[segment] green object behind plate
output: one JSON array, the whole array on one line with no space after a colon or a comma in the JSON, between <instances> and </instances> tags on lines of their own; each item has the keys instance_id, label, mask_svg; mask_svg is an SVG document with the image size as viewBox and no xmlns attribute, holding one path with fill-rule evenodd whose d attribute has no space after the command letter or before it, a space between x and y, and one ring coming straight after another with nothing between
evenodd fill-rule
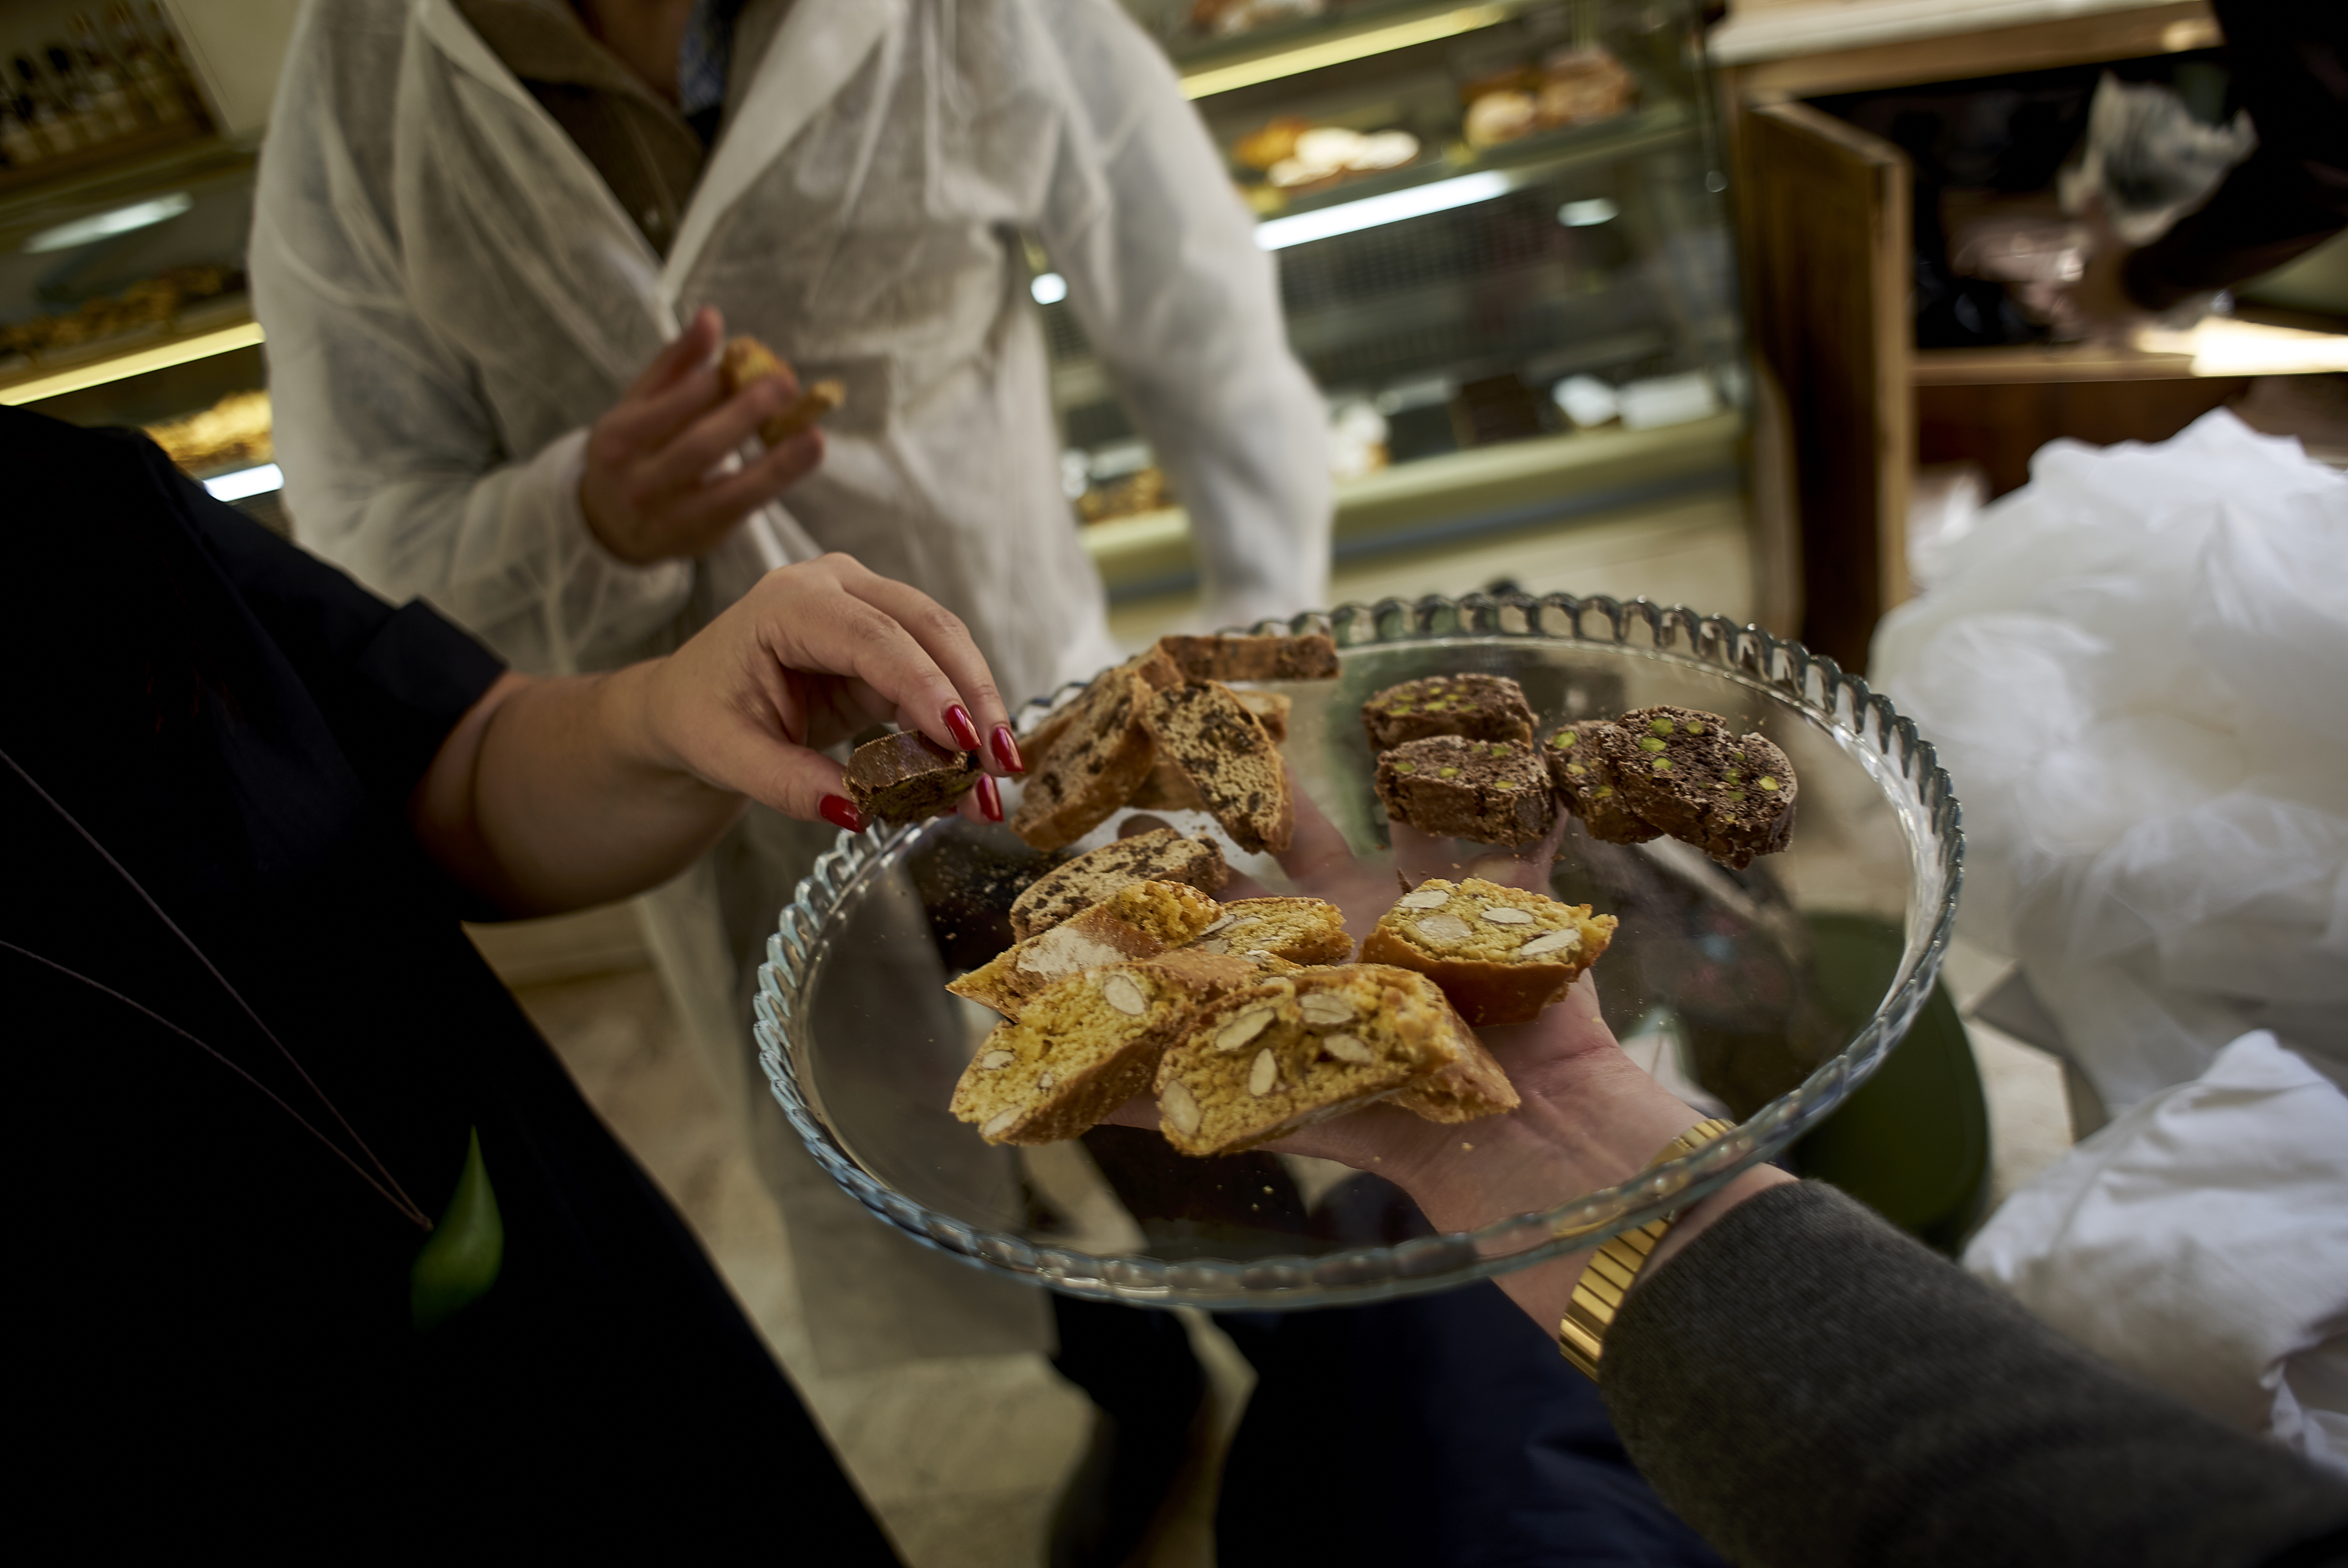
<instances>
[{"instance_id":1,"label":"green object behind plate","mask_svg":"<svg viewBox=\"0 0 2348 1568\"><path fill-rule=\"evenodd\" d=\"M1962 1020L1945 989L1937 983L1908 1034L1866 1081L1829 1118L1793 1146L1791 1163L1801 1175L1832 1183L1935 1248L1953 1253L1978 1218L1988 1193L1989 1131L1982 1086ZM1864 1022L1887 992L1905 944L1898 927L1868 917L1811 915L1818 999L1837 1023L1852 1032Z\"/></svg>"},{"instance_id":2,"label":"green object behind plate","mask_svg":"<svg viewBox=\"0 0 2348 1568\"><path fill-rule=\"evenodd\" d=\"M422 1246L411 1268L411 1317L417 1333L427 1333L487 1294L496 1283L502 1264L503 1225L480 1148L478 1128L470 1132L467 1158L452 1197L436 1229Z\"/></svg>"}]
</instances>

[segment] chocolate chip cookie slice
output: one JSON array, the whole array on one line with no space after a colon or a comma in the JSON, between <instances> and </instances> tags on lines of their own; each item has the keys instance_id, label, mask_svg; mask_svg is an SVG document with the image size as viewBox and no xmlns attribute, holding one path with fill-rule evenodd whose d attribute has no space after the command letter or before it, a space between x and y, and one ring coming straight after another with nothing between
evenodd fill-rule
<instances>
[{"instance_id":1,"label":"chocolate chip cookie slice","mask_svg":"<svg viewBox=\"0 0 2348 1568\"><path fill-rule=\"evenodd\" d=\"M1622 794L1638 816L1733 868L1743 869L1755 856L1784 850L1791 841L1797 784L1788 759L1778 747L1757 733L1732 735L1728 722L1716 714L1673 706L1653 706L1626 712L1616 723L1624 741L1608 744L1607 753L1617 772Z\"/></svg>"},{"instance_id":2,"label":"chocolate chip cookie slice","mask_svg":"<svg viewBox=\"0 0 2348 1568\"><path fill-rule=\"evenodd\" d=\"M1144 722L1159 757L1177 772L1242 850L1254 853L1284 851L1290 845L1294 822L1285 765L1262 724L1230 688L1213 681L1192 681L1155 693L1144 710Z\"/></svg>"},{"instance_id":3,"label":"chocolate chip cookie slice","mask_svg":"<svg viewBox=\"0 0 2348 1568\"><path fill-rule=\"evenodd\" d=\"M914 730L885 735L855 749L845 770L846 787L854 804L867 821L902 822L923 820L949 808L976 782L980 771L977 753L948 751Z\"/></svg>"},{"instance_id":4,"label":"chocolate chip cookie slice","mask_svg":"<svg viewBox=\"0 0 2348 1568\"><path fill-rule=\"evenodd\" d=\"M1637 844L1661 836L1663 830L1643 819L1628 806L1608 752L1630 747L1630 740L1615 725L1592 719L1567 724L1547 738L1540 749L1554 788L1568 811L1581 821L1590 836L1609 843Z\"/></svg>"},{"instance_id":5,"label":"chocolate chip cookie slice","mask_svg":"<svg viewBox=\"0 0 2348 1568\"><path fill-rule=\"evenodd\" d=\"M1014 934L1022 940L1035 937L1137 882L1151 880L1184 884L1211 896L1226 885L1230 873L1218 845L1210 837L1185 837L1170 828L1159 828L1122 838L1062 864L1025 888L1013 904L1009 914Z\"/></svg>"},{"instance_id":6,"label":"chocolate chip cookie slice","mask_svg":"<svg viewBox=\"0 0 2348 1568\"><path fill-rule=\"evenodd\" d=\"M1413 740L1440 733L1488 741L1529 741L1534 733L1534 719L1519 685L1511 679L1484 673L1431 676L1386 688L1364 703L1361 714L1373 751L1385 751Z\"/></svg>"},{"instance_id":7,"label":"chocolate chip cookie slice","mask_svg":"<svg viewBox=\"0 0 2348 1568\"><path fill-rule=\"evenodd\" d=\"M1545 767L1527 742L1469 741L1455 735L1438 735L1408 742L1379 755L1375 788L1391 820L1406 822L1430 835L1513 845L1540 841L1554 821L1557 808Z\"/></svg>"},{"instance_id":8,"label":"chocolate chip cookie slice","mask_svg":"<svg viewBox=\"0 0 2348 1568\"><path fill-rule=\"evenodd\" d=\"M1296 635L1227 634L1205 636L1170 635L1159 639L1155 648L1172 661L1189 681L1312 681L1336 678L1340 662L1333 639L1324 633Z\"/></svg>"},{"instance_id":9,"label":"chocolate chip cookie slice","mask_svg":"<svg viewBox=\"0 0 2348 1568\"><path fill-rule=\"evenodd\" d=\"M1151 773L1127 803L1135 809L1144 811L1208 810L1207 804L1171 760L1160 754ZM1286 693L1256 690L1234 692L1239 702L1255 716L1275 746L1285 744L1292 702Z\"/></svg>"},{"instance_id":10,"label":"chocolate chip cookie slice","mask_svg":"<svg viewBox=\"0 0 2348 1568\"><path fill-rule=\"evenodd\" d=\"M1589 905L1569 906L1533 893L1472 877L1457 884L1436 877L1423 882L1385 913L1363 945L1363 961L1394 965L1429 976L1470 1024L1479 1026L1531 1021L1563 995L1607 948L1618 922L1612 916L1592 916Z\"/></svg>"},{"instance_id":11,"label":"chocolate chip cookie slice","mask_svg":"<svg viewBox=\"0 0 2348 1568\"><path fill-rule=\"evenodd\" d=\"M1011 827L1032 847L1054 850L1085 835L1121 807L1149 771L1155 755L1143 718L1153 691L1140 671L1120 668L1097 680L1076 702L1057 739L1039 759L1031 757L1019 804L1010 821Z\"/></svg>"}]
</instances>

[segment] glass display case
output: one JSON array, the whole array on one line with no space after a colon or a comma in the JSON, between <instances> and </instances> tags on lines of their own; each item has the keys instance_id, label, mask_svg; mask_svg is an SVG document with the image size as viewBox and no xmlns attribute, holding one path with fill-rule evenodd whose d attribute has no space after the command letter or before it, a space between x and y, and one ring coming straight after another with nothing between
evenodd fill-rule
<instances>
[{"instance_id":1,"label":"glass display case","mask_svg":"<svg viewBox=\"0 0 2348 1568\"><path fill-rule=\"evenodd\" d=\"M1495 497L1473 459L1447 466L1452 482L1419 486L1405 518L1380 505L1376 533L1416 538L1478 524L1513 525L1591 484L1584 466L1611 449L1591 434L1683 430L1690 439L1644 442L1643 476L1608 472L1598 482L1612 499L1702 482L1734 486L1735 432L1746 397L1732 237L1694 8L1666 0L1514 0L1468 6L1275 0L1128 0L1129 10L1162 42L1258 221L1258 243L1276 255L1292 347L1328 399L1340 559L1361 540L1359 496L1393 499L1381 471L1507 447L1508 495ZM1088 523L1179 507L1087 344L1046 255L1035 253L1035 293L1047 328L1069 493ZM1170 556L1158 571L1110 588L1163 592L1181 577Z\"/></svg>"}]
</instances>

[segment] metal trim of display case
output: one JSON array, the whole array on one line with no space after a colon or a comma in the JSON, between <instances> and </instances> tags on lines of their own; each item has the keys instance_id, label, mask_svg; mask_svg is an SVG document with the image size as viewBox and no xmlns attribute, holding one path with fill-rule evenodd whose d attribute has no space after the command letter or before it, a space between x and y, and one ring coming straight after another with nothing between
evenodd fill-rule
<instances>
[{"instance_id":1,"label":"metal trim of display case","mask_svg":"<svg viewBox=\"0 0 2348 1568\"><path fill-rule=\"evenodd\" d=\"M1329 632L1343 649L1496 637L1609 643L1728 676L1772 693L1860 751L1874 745L1906 796L1902 819L1916 856L1929 858L1941 879L1939 905L1921 941L1912 938L1897 982L1851 1042L1797 1085L1714 1144L1547 1213L1514 1215L1473 1231L1311 1257L1169 1262L1129 1255L1099 1257L987 1230L930 1211L876 1183L844 1152L798 1078L809 986L827 945L825 923L849 890L910 848L920 824L841 835L782 912L759 973L753 1035L774 1096L821 1168L878 1218L949 1255L1081 1296L1143 1304L1255 1308L1335 1305L1442 1289L1580 1250L1677 1210L1778 1153L1847 1097L1904 1036L1934 984L1949 941L1963 872L1960 805L1933 748L1887 699L1828 659L1756 628L1642 600L1507 594L1384 600L1257 623L1258 632ZM1075 684L1021 711L1030 722L1082 687Z\"/></svg>"}]
</instances>

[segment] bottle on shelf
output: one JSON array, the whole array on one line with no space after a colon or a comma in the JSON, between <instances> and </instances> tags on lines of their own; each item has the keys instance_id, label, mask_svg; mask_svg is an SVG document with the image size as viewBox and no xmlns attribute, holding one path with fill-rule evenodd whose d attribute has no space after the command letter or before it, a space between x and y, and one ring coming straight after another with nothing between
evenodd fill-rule
<instances>
[{"instance_id":1,"label":"bottle on shelf","mask_svg":"<svg viewBox=\"0 0 2348 1568\"><path fill-rule=\"evenodd\" d=\"M131 95L143 116L153 125L175 125L184 122L189 113L187 105L163 57L142 31L127 0L116 0L107 14L116 57L121 62Z\"/></svg>"},{"instance_id":2,"label":"bottle on shelf","mask_svg":"<svg viewBox=\"0 0 2348 1568\"><path fill-rule=\"evenodd\" d=\"M107 50L97 27L88 14L77 14L70 21L71 42L81 67L83 77L102 122L118 137L133 134L142 128L143 120L134 97L125 84L122 73Z\"/></svg>"},{"instance_id":3,"label":"bottle on shelf","mask_svg":"<svg viewBox=\"0 0 2348 1568\"><path fill-rule=\"evenodd\" d=\"M70 121L63 113L41 71L30 56L18 54L13 63L19 80L24 118L48 156L57 156L70 152L81 145Z\"/></svg>"}]
</instances>

